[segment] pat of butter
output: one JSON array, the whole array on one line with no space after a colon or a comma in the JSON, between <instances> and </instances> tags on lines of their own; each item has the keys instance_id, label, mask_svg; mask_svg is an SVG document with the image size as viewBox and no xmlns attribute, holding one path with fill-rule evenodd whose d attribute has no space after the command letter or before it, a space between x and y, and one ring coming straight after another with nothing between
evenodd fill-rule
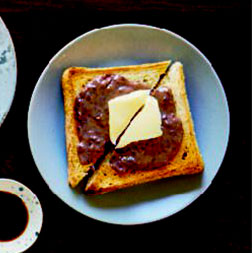
<instances>
[{"instance_id":1,"label":"pat of butter","mask_svg":"<svg viewBox=\"0 0 252 253\"><path fill-rule=\"evenodd\" d=\"M122 135L116 148L120 148L124 147L132 142L140 141L158 137L162 135L162 131L161 126L162 123L160 110L159 108L158 101L152 96L148 96L146 100L146 102L143 108L139 113L132 121L128 128L126 130L124 134Z\"/></svg>"},{"instance_id":2,"label":"pat of butter","mask_svg":"<svg viewBox=\"0 0 252 253\"><path fill-rule=\"evenodd\" d=\"M136 113L145 103L150 91L148 90L138 90L128 94L117 97L112 99L108 102L109 114L109 129L110 139L113 144L115 144L119 136L128 125L130 121L132 118Z\"/></svg>"}]
</instances>

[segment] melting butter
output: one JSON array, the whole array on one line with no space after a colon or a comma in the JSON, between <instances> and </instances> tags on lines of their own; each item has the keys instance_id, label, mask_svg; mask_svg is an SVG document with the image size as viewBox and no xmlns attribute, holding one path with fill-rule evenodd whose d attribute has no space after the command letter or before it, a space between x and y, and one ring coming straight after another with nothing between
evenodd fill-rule
<instances>
[{"instance_id":1,"label":"melting butter","mask_svg":"<svg viewBox=\"0 0 252 253\"><path fill-rule=\"evenodd\" d=\"M130 121L137 112L145 103L148 96L150 92L150 90L138 90L128 94L117 97L112 99L108 102L109 114L109 131L110 139L113 144L116 144L116 141L122 132L123 132L130 122Z\"/></svg>"},{"instance_id":2,"label":"melting butter","mask_svg":"<svg viewBox=\"0 0 252 253\"><path fill-rule=\"evenodd\" d=\"M161 115L159 107L158 102L153 96L148 95L147 99L146 97L146 102L143 108L136 116L132 121L129 126L121 137L118 144L117 143L116 149L125 147L127 145L133 142L154 138L158 137L162 135L162 131L161 127L162 123Z\"/></svg>"}]
</instances>

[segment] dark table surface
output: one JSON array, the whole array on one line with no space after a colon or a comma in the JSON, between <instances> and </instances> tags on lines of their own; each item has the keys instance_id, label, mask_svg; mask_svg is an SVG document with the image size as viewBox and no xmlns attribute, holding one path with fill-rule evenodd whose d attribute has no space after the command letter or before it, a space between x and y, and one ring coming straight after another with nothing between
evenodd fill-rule
<instances>
[{"instance_id":1,"label":"dark table surface","mask_svg":"<svg viewBox=\"0 0 252 253\"><path fill-rule=\"evenodd\" d=\"M160 1L148 0L144 1L120 0L99 1L63 0L38 0L32 1L0 0L0 13L12 36L16 50L18 70L17 87L14 101L8 115L0 129L0 177L15 179L27 185L40 199L44 213L44 223L37 241L27 252L31 253L80 252L90 249L114 251L125 250L149 250L173 252L180 252L184 250L191 252L251 252L251 151L250 142L251 118L250 101L251 81L250 77L251 37L250 1L227 0L199 1L194 0ZM107 25L120 23L136 23L147 24L166 28L186 38L202 51L211 62L222 82L228 99L231 119L230 139L226 155L218 173L209 189L192 204L184 210L168 218L153 223L134 226L124 226L107 224L85 217L70 208L51 192L37 170L30 151L27 134L27 115L30 99L38 77L53 55L68 42L91 29Z\"/></svg>"}]
</instances>

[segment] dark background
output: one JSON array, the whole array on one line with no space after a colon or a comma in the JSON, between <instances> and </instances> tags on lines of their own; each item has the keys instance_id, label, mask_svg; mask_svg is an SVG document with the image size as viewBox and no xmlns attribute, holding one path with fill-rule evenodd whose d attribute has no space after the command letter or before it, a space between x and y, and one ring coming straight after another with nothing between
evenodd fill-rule
<instances>
[{"instance_id":1,"label":"dark background","mask_svg":"<svg viewBox=\"0 0 252 253\"><path fill-rule=\"evenodd\" d=\"M18 180L28 186L40 199L44 213L44 223L38 241L26 252L31 253L80 252L89 250L126 251L141 251L148 250L174 252L251 252L251 246L251 137L251 61L251 2L234 0L227 1L173 0L120 1L112 0L106 1L56 0L36 0L32 1L0 0L0 13L12 36L16 50L18 70L16 94L12 107L0 130L0 177L6 177ZM187 39L203 52L213 65L223 84L228 100L231 119L230 139L226 155L221 167L210 188L192 204L184 210L166 219L148 224L133 226L125 226L106 224L86 217L73 210L52 194L38 172L32 157L28 143L27 130L27 116L30 99L37 80L52 56L68 42L91 29L117 23L136 23L147 24L169 29Z\"/></svg>"}]
</instances>

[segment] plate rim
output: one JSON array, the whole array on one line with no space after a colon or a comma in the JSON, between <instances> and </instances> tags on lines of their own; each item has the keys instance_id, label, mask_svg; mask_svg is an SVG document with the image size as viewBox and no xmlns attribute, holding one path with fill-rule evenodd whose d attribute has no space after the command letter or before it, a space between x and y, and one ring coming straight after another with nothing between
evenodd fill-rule
<instances>
[{"instance_id":1,"label":"plate rim","mask_svg":"<svg viewBox=\"0 0 252 253\"><path fill-rule=\"evenodd\" d=\"M0 15L0 24L2 24L4 28L7 32L8 36L8 39L12 48L14 58L15 66L15 70L14 85L14 89L11 97L9 101L9 103L6 109L3 113L2 117L0 119L0 127L1 127L5 120L10 110L13 103L16 92L17 80L17 71L18 73L17 66L17 60L15 48L14 43L9 30Z\"/></svg>"}]
</instances>

